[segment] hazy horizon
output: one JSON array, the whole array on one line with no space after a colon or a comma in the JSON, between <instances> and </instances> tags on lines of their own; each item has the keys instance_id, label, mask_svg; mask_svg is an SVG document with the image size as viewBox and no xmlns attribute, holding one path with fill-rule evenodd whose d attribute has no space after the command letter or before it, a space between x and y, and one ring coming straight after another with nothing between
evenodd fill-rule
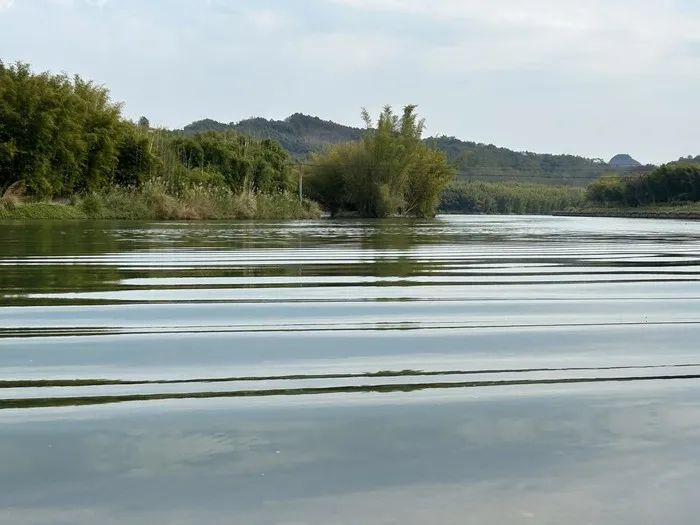
<instances>
[{"instance_id":1,"label":"hazy horizon","mask_svg":"<svg viewBox=\"0 0 700 525\"><path fill-rule=\"evenodd\" d=\"M696 94L700 86L700 41L695 28L700 19L700 7L687 0L621 0L584 2L571 0L495 1L418 0L238 1L155 0L147 3L133 0L0 0L0 60L29 62L35 70L74 73L106 85L129 119L146 115L154 125L177 128L204 117L228 123L255 116L279 120L298 112L352 126L361 126L360 107L376 113L382 105L415 103L427 121L426 135L445 135L522 151L571 154L608 160L617 153L627 153L643 163L658 163L700 153Z\"/></svg>"}]
</instances>

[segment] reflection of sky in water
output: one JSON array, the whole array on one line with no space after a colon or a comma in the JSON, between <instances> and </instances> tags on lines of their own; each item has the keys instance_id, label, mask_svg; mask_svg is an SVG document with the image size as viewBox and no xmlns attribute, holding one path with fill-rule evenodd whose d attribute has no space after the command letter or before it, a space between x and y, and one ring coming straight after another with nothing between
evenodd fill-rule
<instances>
[{"instance_id":1,"label":"reflection of sky in water","mask_svg":"<svg viewBox=\"0 0 700 525\"><path fill-rule=\"evenodd\" d=\"M320 332L127 336L107 336L68 338L0 339L0 351L5 378L95 377L140 378L223 377L301 373L362 372L409 369L422 370L475 370L549 366L554 367L578 366L661 365L698 363L697 342L700 335L700 325L683 326L661 326L635 325L618 327L573 328L519 328L488 330L450 330L362 332Z\"/></svg>"},{"instance_id":2,"label":"reflection of sky in water","mask_svg":"<svg viewBox=\"0 0 700 525\"><path fill-rule=\"evenodd\" d=\"M384 396L367 395L361 404L339 395L334 402L278 398L247 405L245 400L221 400L213 405L203 402L129 405L116 411L105 407L10 413L0 437L0 457L3 473L0 483L0 521L7 523L254 523L617 523L691 523L697 506L693 491L700 481L700 467L694 460L700 451L700 394L691 382L676 382L671 388L660 382L647 385L547 387L523 396L514 389L454 393L446 403L422 394L412 394L413 403L387 403Z\"/></svg>"}]
</instances>

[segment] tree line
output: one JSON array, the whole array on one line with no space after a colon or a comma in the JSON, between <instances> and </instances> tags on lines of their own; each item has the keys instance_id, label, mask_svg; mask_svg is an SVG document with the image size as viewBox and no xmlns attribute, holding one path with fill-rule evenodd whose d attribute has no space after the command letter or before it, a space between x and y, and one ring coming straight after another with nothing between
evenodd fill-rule
<instances>
[{"instance_id":1,"label":"tree line","mask_svg":"<svg viewBox=\"0 0 700 525\"><path fill-rule=\"evenodd\" d=\"M687 202L693 202L700 201L700 164L688 163L674 163L661 166L650 172L627 176L612 175L604 176L590 185L587 191L588 200L595 204L636 207L660 203Z\"/></svg>"},{"instance_id":2,"label":"tree line","mask_svg":"<svg viewBox=\"0 0 700 525\"><path fill-rule=\"evenodd\" d=\"M192 188L222 189L229 192L220 207L240 193L290 195L297 191L297 175L291 155L275 139L251 137L226 127L218 131L172 131L152 128L144 116L136 124L123 117L121 105L112 101L107 88L76 76L35 73L24 63L5 64L0 60L0 198L9 187L20 187L25 194L42 200L88 194L115 187L138 189L148 184L174 197L202 195ZM398 215L428 217L434 215L439 204L442 211L489 213L542 213L583 205L584 194L581 189L519 183L451 182L458 170L499 161L507 152L446 138L423 140L424 121L418 117L415 105L408 105L398 115L387 105L375 121L363 110L365 128L354 134L355 140L329 145L309 158L305 172L304 192L333 215L348 213L371 217ZM656 169L603 176L589 186L584 197L595 205L638 206L657 203L700 201L700 159L689 157ZM551 181L556 173L576 167L592 175L603 167L587 159L567 156L536 156L519 154L511 157L513 173L533 169ZM326 132L332 133L334 124L298 114L284 123L291 131L315 135L320 145Z\"/></svg>"},{"instance_id":3,"label":"tree line","mask_svg":"<svg viewBox=\"0 0 700 525\"><path fill-rule=\"evenodd\" d=\"M112 101L106 88L76 76L35 73L24 63L6 64L0 61L0 196L9 186L20 185L27 194L40 198L51 198L99 190L113 185L136 187L153 178L163 178L175 192L193 184L218 185L237 191L247 190L265 192L289 190L294 187L288 154L276 143L270 140L258 140L231 132L221 133L208 132L185 136L177 132L151 129L147 119L142 118L137 125L121 116L121 105Z\"/></svg>"},{"instance_id":4,"label":"tree line","mask_svg":"<svg viewBox=\"0 0 700 525\"><path fill-rule=\"evenodd\" d=\"M153 129L145 116L135 123L123 118L121 105L112 101L106 88L76 76L35 72L25 63L6 64L0 61L0 198L7 189L20 187L23 194L39 199L87 195L117 187L136 189L149 185L176 197L190 195L193 187L222 188L232 193L290 194L296 190L297 177L289 153L277 142L269 138L259 139L226 129L196 132ZM421 139L424 123L417 117L414 106L407 106L400 116L385 108L375 124L365 111L366 129L354 135L357 140L333 146L313 157L306 187L310 195L331 212L348 211L369 217L398 215L433 216L441 193L455 173L444 154L425 145ZM299 115L284 123L291 128L313 128L325 123ZM91 215L97 213L86 205Z\"/></svg>"},{"instance_id":5,"label":"tree line","mask_svg":"<svg viewBox=\"0 0 700 525\"><path fill-rule=\"evenodd\" d=\"M510 182L490 182L476 181L470 182L458 181L449 186L442 194L439 209L447 213L490 214L544 214L582 206L586 199L586 191L580 187Z\"/></svg>"}]
</instances>

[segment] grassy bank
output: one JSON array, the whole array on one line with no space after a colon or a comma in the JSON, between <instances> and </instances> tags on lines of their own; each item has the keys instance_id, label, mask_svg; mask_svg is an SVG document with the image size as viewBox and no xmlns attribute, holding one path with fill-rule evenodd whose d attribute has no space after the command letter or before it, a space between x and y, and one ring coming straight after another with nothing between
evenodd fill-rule
<instances>
[{"instance_id":1,"label":"grassy bank","mask_svg":"<svg viewBox=\"0 0 700 525\"><path fill-rule=\"evenodd\" d=\"M671 219L700 220L700 203L683 203L681 204L674 204L654 205L635 207L586 207L572 208L562 211L554 212L553 215L572 216L595 217L649 218Z\"/></svg>"},{"instance_id":2,"label":"grassy bank","mask_svg":"<svg viewBox=\"0 0 700 525\"><path fill-rule=\"evenodd\" d=\"M19 202L15 200L0 200L0 219L108 219L131 220L216 220L225 219L234 220L257 219L310 219L320 217L321 213L316 203L306 200L299 202L298 196L288 193L267 193L263 194L250 192L235 193L227 188L196 186L187 189L176 195L166 192L164 185L152 180L139 189L112 187L101 191L73 197L70 202Z\"/></svg>"},{"instance_id":3,"label":"grassy bank","mask_svg":"<svg viewBox=\"0 0 700 525\"><path fill-rule=\"evenodd\" d=\"M536 184L510 183L476 182L455 182L447 188L441 197L440 210L445 213L486 214L545 214L560 210L581 206L585 203L586 195L582 188Z\"/></svg>"}]
</instances>

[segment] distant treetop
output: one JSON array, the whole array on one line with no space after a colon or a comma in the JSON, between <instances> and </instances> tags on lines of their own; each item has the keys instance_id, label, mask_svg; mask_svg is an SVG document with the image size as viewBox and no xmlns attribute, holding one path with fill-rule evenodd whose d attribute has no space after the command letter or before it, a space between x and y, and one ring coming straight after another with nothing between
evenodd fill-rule
<instances>
[{"instance_id":1,"label":"distant treetop","mask_svg":"<svg viewBox=\"0 0 700 525\"><path fill-rule=\"evenodd\" d=\"M320 151L329 145L353 141L362 137L363 130L335 123L299 113L295 113L283 120L270 120L259 117L249 118L236 123L226 124L209 119L200 120L184 127L184 133L191 134L206 131L234 131L261 139L271 139L276 141L293 156L302 157Z\"/></svg>"}]
</instances>

